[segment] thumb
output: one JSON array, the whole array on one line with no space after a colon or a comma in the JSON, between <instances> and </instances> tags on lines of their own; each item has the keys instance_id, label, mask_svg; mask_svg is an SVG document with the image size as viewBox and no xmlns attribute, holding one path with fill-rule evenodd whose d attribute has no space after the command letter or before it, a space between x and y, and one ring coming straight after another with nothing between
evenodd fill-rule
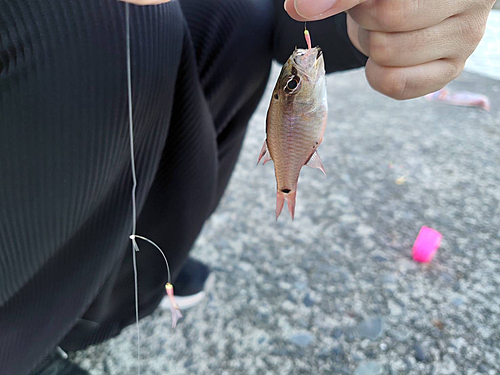
<instances>
[{"instance_id":1,"label":"thumb","mask_svg":"<svg viewBox=\"0 0 500 375\"><path fill-rule=\"evenodd\" d=\"M289 3L293 1L294 9L298 16L302 18L302 20L317 20L326 18L339 13L350 9L366 1L367 0L286 0L286 3ZM285 9L289 9L287 6L285 3Z\"/></svg>"}]
</instances>

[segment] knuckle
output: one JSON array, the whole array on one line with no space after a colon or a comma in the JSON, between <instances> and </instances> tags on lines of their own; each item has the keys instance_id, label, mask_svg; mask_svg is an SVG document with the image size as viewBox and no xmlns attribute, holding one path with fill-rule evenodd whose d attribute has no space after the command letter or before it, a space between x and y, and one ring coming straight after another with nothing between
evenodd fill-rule
<instances>
[{"instance_id":1,"label":"knuckle","mask_svg":"<svg viewBox=\"0 0 500 375\"><path fill-rule=\"evenodd\" d=\"M368 41L369 53L371 58L380 65L386 65L393 61L395 57L394 51L391 47L390 39L386 33L378 32L371 32Z\"/></svg>"},{"instance_id":2,"label":"knuckle","mask_svg":"<svg viewBox=\"0 0 500 375\"><path fill-rule=\"evenodd\" d=\"M376 83L373 86L374 89L394 99L401 100L406 99L405 95L407 90L407 86L408 80L406 76L401 73L399 69L391 69L387 71L379 73L378 77L371 79Z\"/></svg>"},{"instance_id":3,"label":"knuckle","mask_svg":"<svg viewBox=\"0 0 500 375\"><path fill-rule=\"evenodd\" d=\"M470 36L470 40L474 47L475 47L479 44L483 37L485 32L486 24L479 24L478 26L473 28L471 31Z\"/></svg>"},{"instance_id":4,"label":"knuckle","mask_svg":"<svg viewBox=\"0 0 500 375\"><path fill-rule=\"evenodd\" d=\"M451 81L459 77L463 70L465 65L465 63L457 62L453 62L450 64L449 75L449 81Z\"/></svg>"},{"instance_id":5,"label":"knuckle","mask_svg":"<svg viewBox=\"0 0 500 375\"><path fill-rule=\"evenodd\" d=\"M407 79L405 76L397 75L393 75L391 79L387 82L387 91L386 95L390 97L399 100L407 99L406 98Z\"/></svg>"},{"instance_id":6,"label":"knuckle","mask_svg":"<svg viewBox=\"0 0 500 375\"><path fill-rule=\"evenodd\" d=\"M394 2L381 2L377 10L377 18L379 25L382 30L397 31L402 29L407 22L407 12L404 6L405 1L398 1Z\"/></svg>"},{"instance_id":7,"label":"knuckle","mask_svg":"<svg viewBox=\"0 0 500 375\"><path fill-rule=\"evenodd\" d=\"M467 17L461 17L463 18L459 24L459 32L461 37L466 43L474 46L474 47L478 45L481 40L483 36L485 31L486 23L481 17L474 17L471 16Z\"/></svg>"}]
</instances>

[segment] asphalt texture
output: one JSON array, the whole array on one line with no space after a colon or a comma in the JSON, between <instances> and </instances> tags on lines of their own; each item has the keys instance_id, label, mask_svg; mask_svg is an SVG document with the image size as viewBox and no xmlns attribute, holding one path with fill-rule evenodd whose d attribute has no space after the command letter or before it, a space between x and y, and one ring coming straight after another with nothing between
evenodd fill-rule
<instances>
[{"instance_id":1,"label":"asphalt texture","mask_svg":"<svg viewBox=\"0 0 500 375\"><path fill-rule=\"evenodd\" d=\"M128 327L118 338L71 355L72 359L95 375L136 374L138 362L144 375L171 374L327 374L354 375L399 374L417 375L500 374L500 81L466 72L448 86L450 90L468 90L490 96L492 112L417 99L398 103L371 90L361 70L328 76L329 119L323 143L318 149L328 175L304 166L299 180L295 221L285 209L276 223L275 218L275 181L272 163L255 167L265 134L265 114L279 68L274 66L268 89L253 118L234 174L220 206L206 225L191 254L211 266L215 281L203 302L187 311L175 331L170 326L170 311L160 309L140 322L141 340L141 361L136 360L136 327ZM444 235L441 247L431 264L415 263L411 257L411 247L422 225L433 227Z\"/></svg>"}]
</instances>

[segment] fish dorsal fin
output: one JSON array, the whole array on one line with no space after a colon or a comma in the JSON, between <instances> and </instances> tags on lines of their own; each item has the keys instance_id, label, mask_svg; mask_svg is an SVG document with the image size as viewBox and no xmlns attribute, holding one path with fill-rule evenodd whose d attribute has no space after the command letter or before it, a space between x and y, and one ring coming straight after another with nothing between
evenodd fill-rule
<instances>
[{"instance_id":1,"label":"fish dorsal fin","mask_svg":"<svg viewBox=\"0 0 500 375\"><path fill-rule=\"evenodd\" d=\"M310 167L319 169L326 175L322 161L317 151L314 151L314 152L306 164L306 165Z\"/></svg>"},{"instance_id":2,"label":"fish dorsal fin","mask_svg":"<svg viewBox=\"0 0 500 375\"><path fill-rule=\"evenodd\" d=\"M258 165L262 158L263 160L263 165L271 159L267 145L267 139L265 140L260 153L257 164Z\"/></svg>"}]
</instances>

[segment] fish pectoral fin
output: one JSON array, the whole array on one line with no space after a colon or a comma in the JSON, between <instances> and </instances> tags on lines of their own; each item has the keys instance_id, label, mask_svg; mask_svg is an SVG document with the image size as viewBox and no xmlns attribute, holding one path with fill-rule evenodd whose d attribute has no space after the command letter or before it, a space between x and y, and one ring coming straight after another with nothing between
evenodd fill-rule
<instances>
[{"instance_id":1,"label":"fish pectoral fin","mask_svg":"<svg viewBox=\"0 0 500 375\"><path fill-rule=\"evenodd\" d=\"M314 152L307 162L306 165L310 167L320 169L326 176L326 173L321 159L317 151L314 151Z\"/></svg>"},{"instance_id":2,"label":"fish pectoral fin","mask_svg":"<svg viewBox=\"0 0 500 375\"><path fill-rule=\"evenodd\" d=\"M260 153L257 164L258 165L261 160L262 158L263 160L263 165L270 160L271 160L271 158L267 145L267 138L264 142L264 143L260 152Z\"/></svg>"}]
</instances>

